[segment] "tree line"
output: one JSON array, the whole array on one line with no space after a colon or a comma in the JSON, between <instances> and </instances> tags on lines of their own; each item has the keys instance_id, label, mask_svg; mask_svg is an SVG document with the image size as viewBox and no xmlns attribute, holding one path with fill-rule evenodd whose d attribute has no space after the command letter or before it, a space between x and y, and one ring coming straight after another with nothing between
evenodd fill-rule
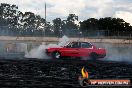
<instances>
[{"instance_id":1,"label":"tree line","mask_svg":"<svg viewBox=\"0 0 132 88\"><path fill-rule=\"evenodd\" d=\"M120 18L116 18L108 17L98 19L92 18L82 21L79 22L78 20L78 16L74 14L69 14L67 17L67 19L63 20L60 18L56 18L52 20L52 23L48 22L43 18L39 15L35 14L32 12L26 12L24 13L18 10L18 6L4 3L1 3L0 6L0 35L20 36L56 36L60 37L65 34L65 35L72 36L79 36L83 35L84 36L95 36L99 35L104 36L130 36L132 33L132 26L128 23L124 21L124 20Z\"/></svg>"}]
</instances>

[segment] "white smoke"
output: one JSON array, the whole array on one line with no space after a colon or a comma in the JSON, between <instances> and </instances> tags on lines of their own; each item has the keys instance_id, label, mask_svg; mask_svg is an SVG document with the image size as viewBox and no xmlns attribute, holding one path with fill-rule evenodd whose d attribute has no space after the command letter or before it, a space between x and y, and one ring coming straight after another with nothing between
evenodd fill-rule
<instances>
[{"instance_id":1,"label":"white smoke","mask_svg":"<svg viewBox=\"0 0 132 88\"><path fill-rule=\"evenodd\" d=\"M67 36L63 36L59 41L58 46L62 46L62 47L66 45L69 41L69 38Z\"/></svg>"},{"instance_id":2,"label":"white smoke","mask_svg":"<svg viewBox=\"0 0 132 88\"><path fill-rule=\"evenodd\" d=\"M65 46L69 41L69 38L67 36L63 36L59 41L58 44L47 44L49 45L44 44L40 45L40 46L33 49L29 52L26 53L25 57L28 58L33 58L44 59L48 59L51 57L47 56L48 55L44 52L46 52L46 49L51 48L56 48Z\"/></svg>"},{"instance_id":3,"label":"white smoke","mask_svg":"<svg viewBox=\"0 0 132 88\"><path fill-rule=\"evenodd\" d=\"M104 44L100 43L96 43L94 44L98 47L105 48L106 50L106 57L101 59L101 60L112 61L117 61L126 62L130 62L131 64L132 60L132 45L130 44L114 44L102 43ZM50 59L49 55L48 57L47 54L45 52L46 49L49 48L62 47L68 43L69 42L69 38L67 36L63 36L59 41L58 44L47 44L49 45L43 44L31 50L30 52L26 53L25 57L28 58L33 58L46 59ZM82 59L85 60L85 58Z\"/></svg>"},{"instance_id":4,"label":"white smoke","mask_svg":"<svg viewBox=\"0 0 132 88\"><path fill-rule=\"evenodd\" d=\"M106 57L101 60L111 61L126 62L130 62L131 64L132 60L132 54L131 51L132 53L132 48L131 44L110 44L106 43L102 44L103 43L99 44L100 43L97 44L96 42L96 46L101 47L106 49Z\"/></svg>"},{"instance_id":5,"label":"white smoke","mask_svg":"<svg viewBox=\"0 0 132 88\"><path fill-rule=\"evenodd\" d=\"M126 44L122 45L116 44L118 45L109 45L105 46L107 47L107 52L108 50L107 55L107 59L105 60L114 61L127 62L132 62L132 53L131 55L132 49L131 51L132 47L132 46L127 46Z\"/></svg>"}]
</instances>

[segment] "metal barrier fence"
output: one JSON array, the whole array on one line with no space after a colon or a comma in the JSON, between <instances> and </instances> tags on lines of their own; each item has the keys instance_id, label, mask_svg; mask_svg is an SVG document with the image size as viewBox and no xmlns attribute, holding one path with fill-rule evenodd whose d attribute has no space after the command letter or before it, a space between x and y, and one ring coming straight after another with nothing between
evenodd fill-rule
<instances>
[{"instance_id":1,"label":"metal barrier fence","mask_svg":"<svg viewBox=\"0 0 132 88\"><path fill-rule=\"evenodd\" d=\"M57 32L57 33L52 30L49 29L45 30L35 30L34 28L30 28L26 30L22 29L11 29L10 27L6 26L0 26L0 36L25 36L29 37L27 36L33 37L31 36L36 37L63 37L61 36L66 35L70 37L84 37L99 38L107 38L105 37L110 38L132 38L132 31L119 31L103 30L88 30L84 32L80 32L79 30L75 29L67 29L67 31L64 30L63 32L62 30Z\"/></svg>"}]
</instances>

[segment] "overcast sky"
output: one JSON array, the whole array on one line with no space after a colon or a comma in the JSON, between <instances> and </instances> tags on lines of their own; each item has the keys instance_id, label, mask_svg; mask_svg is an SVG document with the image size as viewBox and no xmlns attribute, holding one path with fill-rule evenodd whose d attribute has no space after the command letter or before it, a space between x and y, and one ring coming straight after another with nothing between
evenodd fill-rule
<instances>
[{"instance_id":1,"label":"overcast sky","mask_svg":"<svg viewBox=\"0 0 132 88\"><path fill-rule=\"evenodd\" d=\"M61 19L66 19L67 15L73 13L79 16L79 20L85 20L92 17L93 18L110 17L117 17L122 18L127 22L129 22L132 26L132 0L4 0L0 0L1 3L5 3L14 4L18 5L20 11L24 12L29 11L34 12L34 13L42 16L43 18L44 16L45 8L45 1L47 2L47 20L51 22L54 19L58 17L63 18Z\"/></svg>"}]
</instances>

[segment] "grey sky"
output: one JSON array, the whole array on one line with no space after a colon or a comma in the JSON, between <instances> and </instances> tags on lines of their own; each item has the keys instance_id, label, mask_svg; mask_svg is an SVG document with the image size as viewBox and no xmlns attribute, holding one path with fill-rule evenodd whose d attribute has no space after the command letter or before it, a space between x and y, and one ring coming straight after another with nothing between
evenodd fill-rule
<instances>
[{"instance_id":1,"label":"grey sky","mask_svg":"<svg viewBox=\"0 0 132 88\"><path fill-rule=\"evenodd\" d=\"M6 0L0 0L1 3L5 3L14 4L18 5L20 11L24 12L29 11L34 12L34 13L42 16L43 18L44 16L44 7L45 1L47 2L47 20L50 21L51 21L56 18L59 17L63 19L64 19L69 15L67 14L73 13L79 16L79 20L85 20L92 17L94 18L107 17L118 17L122 18L127 22L131 23L132 26L132 0Z\"/></svg>"}]
</instances>

